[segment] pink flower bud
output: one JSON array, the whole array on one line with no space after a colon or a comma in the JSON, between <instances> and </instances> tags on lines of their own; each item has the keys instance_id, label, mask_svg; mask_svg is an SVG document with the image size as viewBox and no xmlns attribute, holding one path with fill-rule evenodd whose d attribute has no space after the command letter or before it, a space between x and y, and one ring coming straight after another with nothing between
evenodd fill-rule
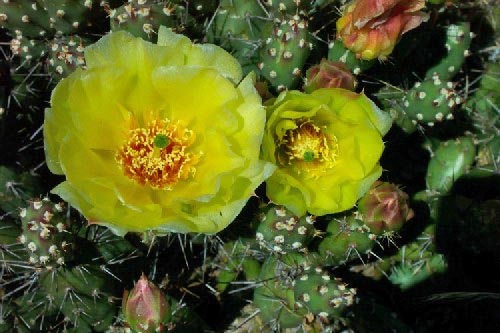
<instances>
[{"instance_id":1,"label":"pink flower bud","mask_svg":"<svg viewBox=\"0 0 500 333\"><path fill-rule=\"evenodd\" d=\"M125 320L128 325L134 333L144 333L163 332L164 323L170 318L170 307L160 289L148 280L144 273L130 292L125 289L122 302L122 309Z\"/></svg>"},{"instance_id":2,"label":"pink flower bud","mask_svg":"<svg viewBox=\"0 0 500 333\"><path fill-rule=\"evenodd\" d=\"M305 92L309 93L320 88L343 88L349 90L354 91L356 84L356 80L348 68L341 62L330 61L323 58L319 65L312 66L306 73L307 81L305 88Z\"/></svg>"},{"instance_id":3,"label":"pink flower bud","mask_svg":"<svg viewBox=\"0 0 500 333\"><path fill-rule=\"evenodd\" d=\"M385 182L377 181L372 186L365 196L361 198L358 204L359 213L362 215L362 219L366 225L370 228L371 232L378 234L388 231L396 231L400 229L404 223L414 216L413 210L408 205L408 195L393 184Z\"/></svg>"},{"instance_id":4,"label":"pink flower bud","mask_svg":"<svg viewBox=\"0 0 500 333\"><path fill-rule=\"evenodd\" d=\"M377 58L383 60L390 54L399 38L406 32L415 28L428 19L428 15L420 11L425 5L425 0L355 0L348 4L343 16L337 20L337 38L341 39L345 47L356 53L357 56L365 60L371 60Z\"/></svg>"}]
</instances>

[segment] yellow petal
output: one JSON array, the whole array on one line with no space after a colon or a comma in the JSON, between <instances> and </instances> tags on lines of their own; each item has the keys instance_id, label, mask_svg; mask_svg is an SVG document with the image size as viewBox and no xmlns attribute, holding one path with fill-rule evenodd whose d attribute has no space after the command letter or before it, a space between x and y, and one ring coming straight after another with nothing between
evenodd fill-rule
<instances>
[{"instance_id":1,"label":"yellow petal","mask_svg":"<svg viewBox=\"0 0 500 333\"><path fill-rule=\"evenodd\" d=\"M226 78L230 79L235 84L241 81L242 77L242 70L238 61L226 51L220 47L212 44L191 44L188 38L181 35L176 34L169 28L163 26L159 28L158 45L163 45L168 46L168 48L176 49L185 56L184 65L196 66L214 69Z\"/></svg>"}]
</instances>

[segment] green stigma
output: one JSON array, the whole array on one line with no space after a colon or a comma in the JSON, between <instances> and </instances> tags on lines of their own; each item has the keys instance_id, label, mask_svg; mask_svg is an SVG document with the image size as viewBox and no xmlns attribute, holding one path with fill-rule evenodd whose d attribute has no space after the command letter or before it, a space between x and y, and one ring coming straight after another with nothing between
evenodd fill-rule
<instances>
[{"instance_id":1,"label":"green stigma","mask_svg":"<svg viewBox=\"0 0 500 333\"><path fill-rule=\"evenodd\" d=\"M154 139L154 146L161 149L167 147L170 141L169 139L166 135L162 134L157 134L155 138Z\"/></svg>"},{"instance_id":2,"label":"green stigma","mask_svg":"<svg viewBox=\"0 0 500 333\"><path fill-rule=\"evenodd\" d=\"M314 152L308 151L306 151L303 156L304 160L304 161L308 162L312 162L314 160L315 156Z\"/></svg>"}]
</instances>

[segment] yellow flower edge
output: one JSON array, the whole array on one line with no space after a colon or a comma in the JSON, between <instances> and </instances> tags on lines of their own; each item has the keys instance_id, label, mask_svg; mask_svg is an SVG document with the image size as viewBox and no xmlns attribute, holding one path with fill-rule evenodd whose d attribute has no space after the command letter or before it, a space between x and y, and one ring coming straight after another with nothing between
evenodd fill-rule
<instances>
[{"instance_id":1,"label":"yellow flower edge","mask_svg":"<svg viewBox=\"0 0 500 333\"><path fill-rule=\"evenodd\" d=\"M193 45L190 40L165 28L160 28L158 44L152 44L125 32L110 33L85 50L87 69L76 71L60 82L53 91L50 108L45 111L44 136L46 159L49 169L56 174L65 175L66 180L51 190L78 209L90 222L108 226L117 234L152 230L160 234L170 232L191 232L214 233L221 230L234 220L253 193L257 186L272 174L275 168L271 163L260 160L259 155L266 115L254 86L254 75L249 75L242 80L241 68L234 58L216 45Z\"/></svg>"},{"instance_id":2,"label":"yellow flower edge","mask_svg":"<svg viewBox=\"0 0 500 333\"><path fill-rule=\"evenodd\" d=\"M327 88L317 90L310 94L294 91L283 92L275 99L267 102L267 122L262 147L262 158L277 165L277 170L266 182L266 192L271 201L285 206L299 216L308 212L317 216L345 211L353 207L357 201L381 175L382 169L378 162L384 148L382 138L389 130L392 122L390 116L383 112L363 94L359 94L340 88Z\"/></svg>"}]
</instances>

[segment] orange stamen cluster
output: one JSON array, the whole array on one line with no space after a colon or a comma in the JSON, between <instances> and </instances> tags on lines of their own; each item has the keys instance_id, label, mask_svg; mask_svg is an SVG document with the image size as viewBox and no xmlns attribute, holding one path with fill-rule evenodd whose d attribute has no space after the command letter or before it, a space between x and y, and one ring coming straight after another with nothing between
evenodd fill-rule
<instances>
[{"instance_id":1,"label":"orange stamen cluster","mask_svg":"<svg viewBox=\"0 0 500 333\"><path fill-rule=\"evenodd\" d=\"M143 185L147 184L156 189L162 189L171 190L176 183L180 180L184 180L196 173L195 165L197 164L201 155L201 152L196 153L188 152L188 148L192 145L195 139L195 134L178 122L173 124L168 118L164 120L154 120L145 127L137 128L130 131L128 139L121 149L117 152L116 159L121 166L125 175ZM165 144L158 145L157 141L161 141Z\"/></svg>"}]
</instances>

